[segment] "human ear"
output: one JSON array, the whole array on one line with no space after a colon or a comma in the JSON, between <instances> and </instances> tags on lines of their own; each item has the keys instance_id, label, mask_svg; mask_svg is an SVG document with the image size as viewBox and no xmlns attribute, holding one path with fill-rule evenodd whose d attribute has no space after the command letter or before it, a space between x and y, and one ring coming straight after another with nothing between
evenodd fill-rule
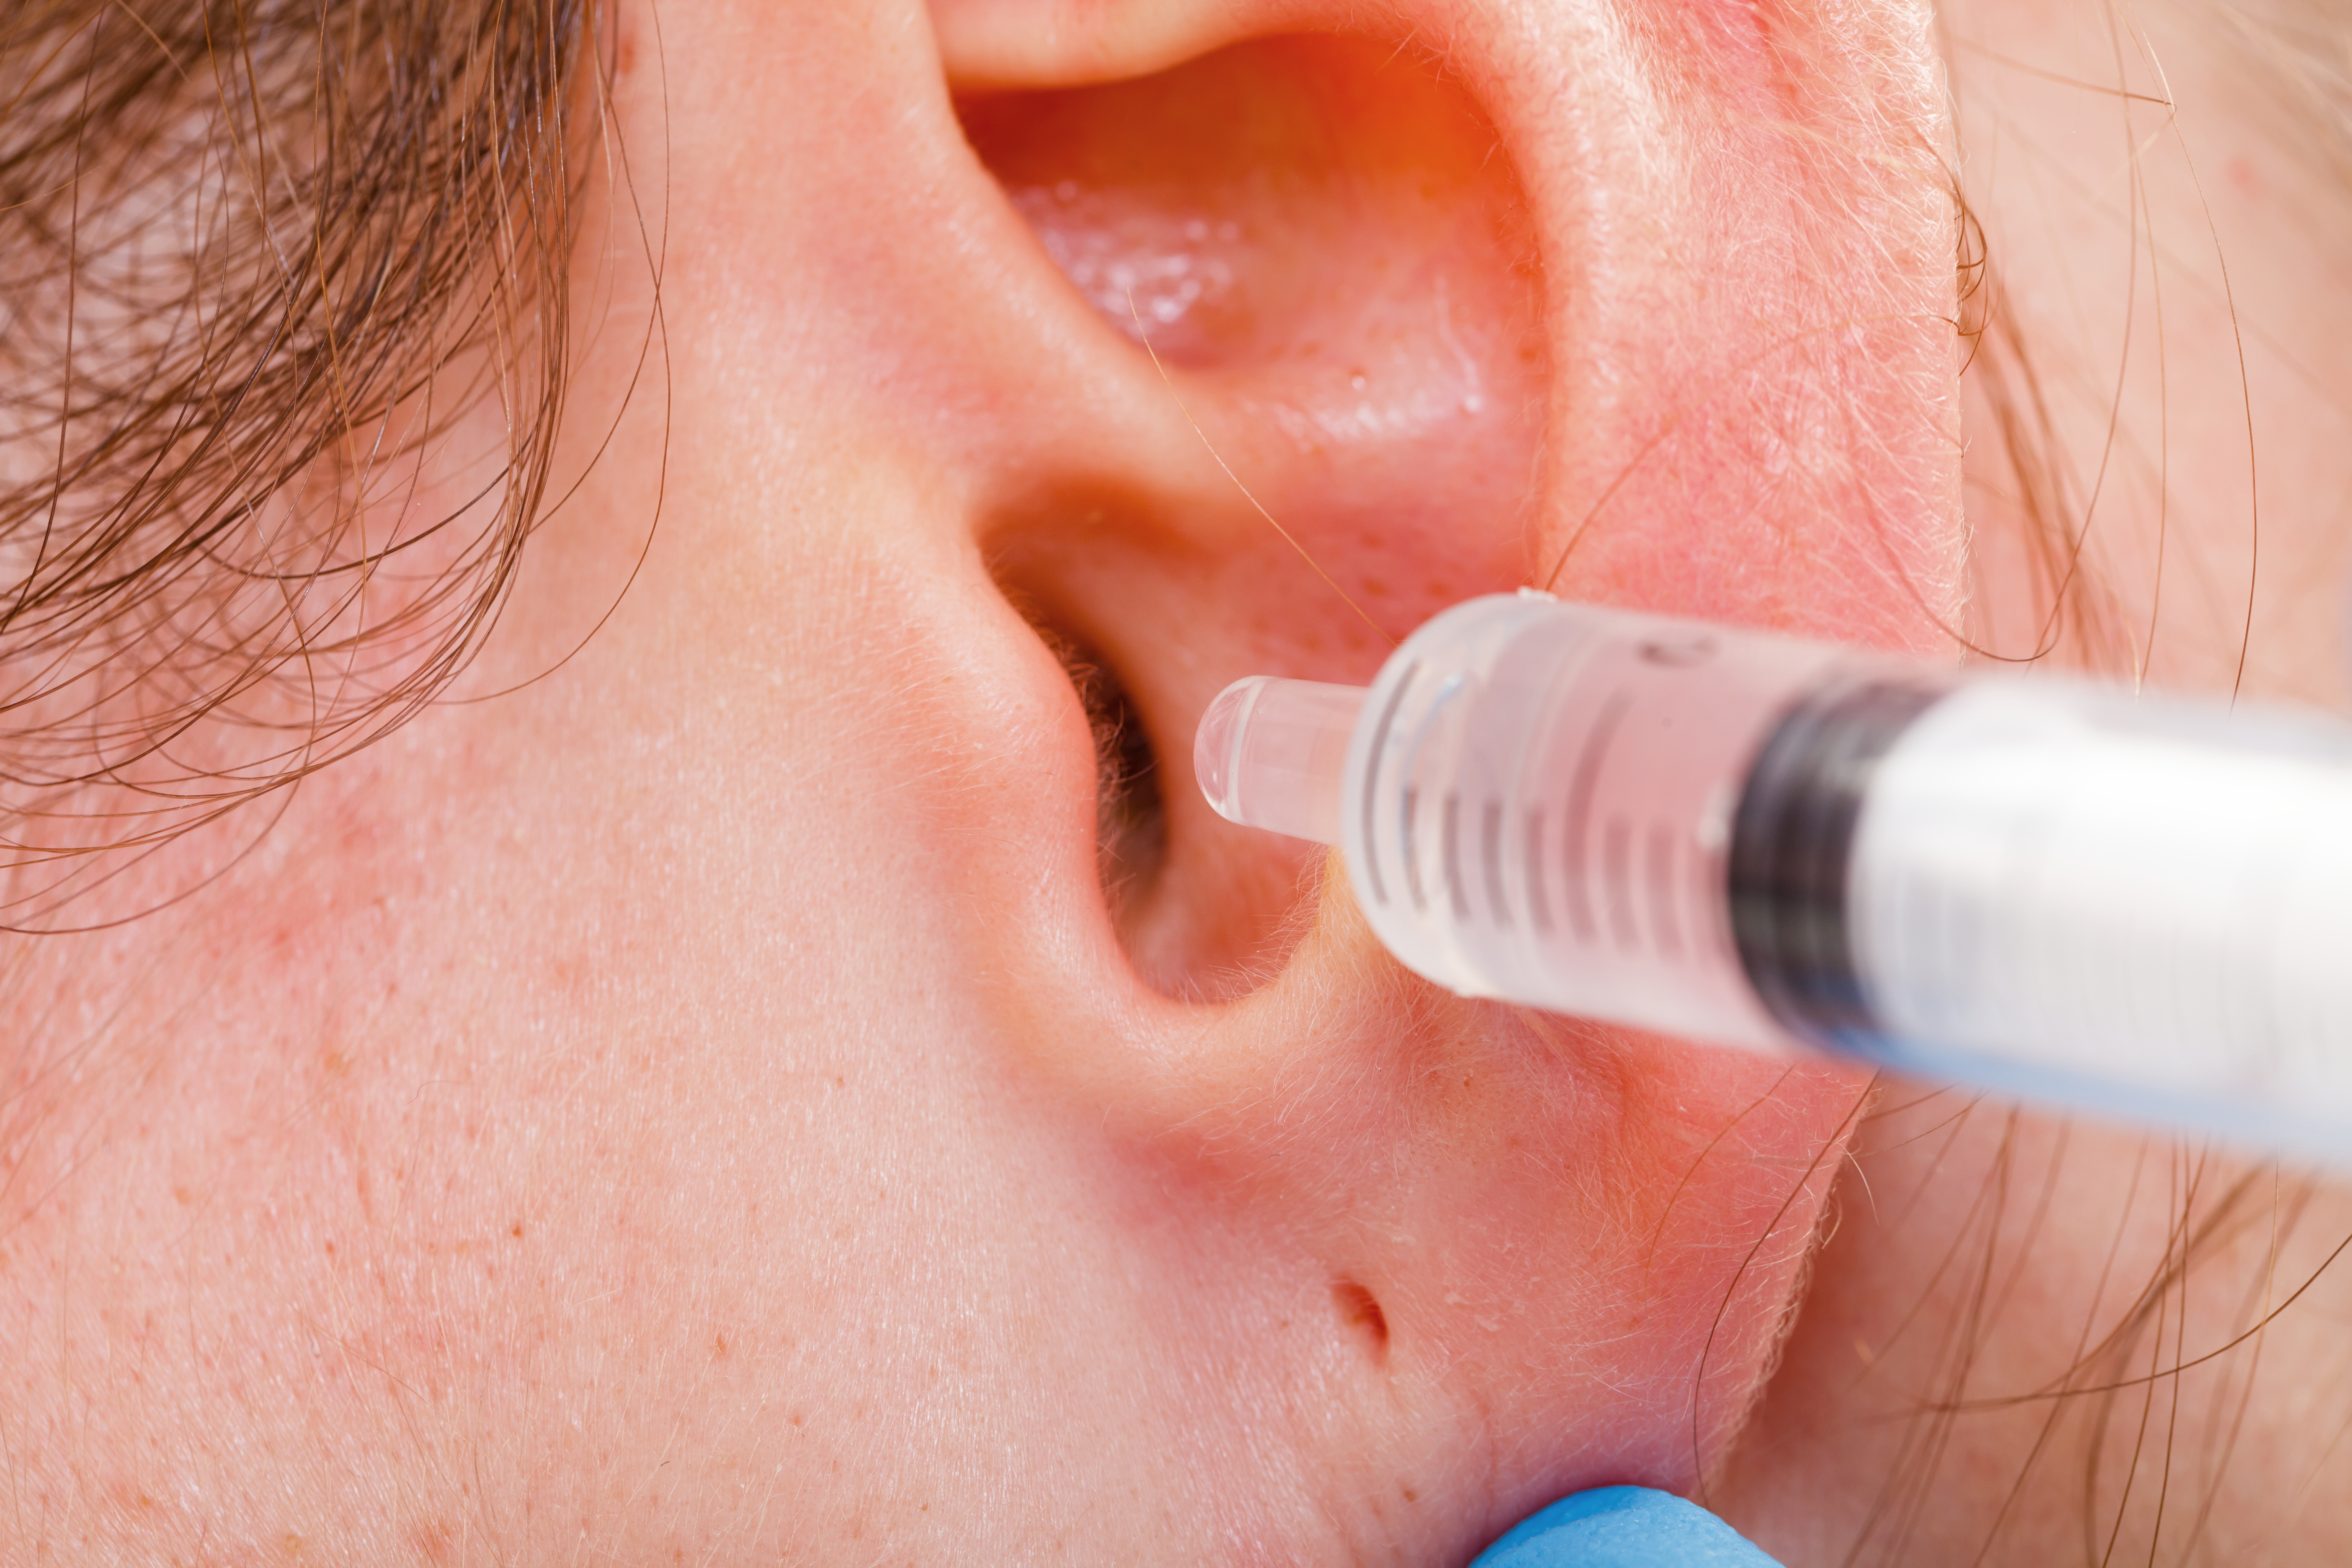
<instances>
[{"instance_id":1,"label":"human ear","mask_svg":"<svg viewBox=\"0 0 2352 1568\"><path fill-rule=\"evenodd\" d=\"M1277 1247L1284 1321L1307 1321L1317 1289L1339 1355L1337 1406L1376 1426L1394 1471L1453 1491L1493 1488L1497 1523L1570 1486L1625 1479L1689 1489L1720 1454L1765 1366L1861 1086L1835 1072L1519 1015L1434 994L1376 950L1321 858L1219 823L1200 805L1184 763L1200 709L1226 680L1256 671L1362 681L1397 636L1454 598L1530 582L1570 595L1928 650L1955 621L1958 533L1951 208L1925 7L1766 7L1729 23L1681 7L1307 6L1051 5L939 0L938 37L973 149L1031 236L1034 310L1054 357L1027 366L978 535L1002 592L1110 669L1159 760L1165 844L1149 893L1116 911L1118 943L1070 944L1053 975L1004 954L1008 1034L1061 1043L1033 1064L1184 1175L1174 1189Z\"/></svg>"},{"instance_id":2,"label":"human ear","mask_svg":"<svg viewBox=\"0 0 2352 1568\"><path fill-rule=\"evenodd\" d=\"M608 777L677 804L659 859L614 863L611 919L581 1037L665 1039L681 1087L647 1122L682 1173L631 1184L632 1234L692 1237L665 1262L687 1279L741 1257L777 1284L734 1321L792 1323L793 1357L759 1394L814 1403L810 1429L854 1430L877 1404L940 1410L946 1365L961 1426L916 1435L895 1461L1063 1522L1039 1465L1124 1457L1216 1500L1215 1526L1268 1560L1454 1560L1554 1495L1609 1480L1693 1489L1720 1457L1769 1362L1861 1085L1832 1071L1465 1003L1405 974L1369 938L1324 856L1214 819L1184 765L1199 713L1226 681L1255 671L1362 681L1416 622L1460 597L1533 581L1580 596L1927 647L1951 566L1950 281L1923 10L1695 12L1682 4L1231 9L1131 54L1109 6L1085 68L964 70L971 36L902 0L793 12L714 0L686 25L623 37L613 112L630 147L663 151L662 438L583 503L633 549L655 493L662 526L622 608L571 668L581 710L543 723L562 747L483 746L560 802ZM501 919L502 975L579 972L576 953L536 952L571 920L576 872L545 921ZM862 1520L876 1445L859 1437L797 1504ZM574 864L598 860L632 796L572 824ZM572 991L523 993L568 1021Z\"/></svg>"}]
</instances>

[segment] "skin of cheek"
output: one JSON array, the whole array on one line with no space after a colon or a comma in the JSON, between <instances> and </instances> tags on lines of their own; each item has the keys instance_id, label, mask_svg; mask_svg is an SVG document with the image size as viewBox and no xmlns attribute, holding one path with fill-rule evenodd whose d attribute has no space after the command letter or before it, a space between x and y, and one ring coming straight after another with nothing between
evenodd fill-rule
<instances>
[{"instance_id":1,"label":"skin of cheek","mask_svg":"<svg viewBox=\"0 0 2352 1568\"><path fill-rule=\"evenodd\" d=\"M664 521L619 609L561 673L497 703L443 710L302 797L269 846L175 919L51 959L96 1020L90 974L145 976L101 1032L106 1092L46 1116L42 1194L13 1229L11 1342L44 1359L45 1496L100 1497L154 1537L529 1552L588 1538L613 1549L1153 1560L1454 1562L1553 1495L1608 1480L1696 1488L1744 1412L1781 1325L1857 1085L1835 1073L1539 1019L1434 994L1382 957L1327 879L1276 976L1231 1004L1183 1003L1140 983L1095 886L1092 742L1066 679L1006 595L1024 582L1112 647L1165 756L1223 681L1257 667L1362 679L1381 651L1236 499L1151 365L1064 280L959 133L919 10L709 6L622 37L616 119L662 195L664 396L633 402L587 489L545 532L488 675L547 668L626 579L658 486ZM1885 478L1946 437L1927 386L1949 345L1867 322L1799 391L1893 380L1891 429L1846 455L1778 388L1760 434L1689 392L1752 362L1770 309L1716 310L1728 216L1688 237L1613 216L1612 180L1646 202L1705 159L1670 136L1655 170L1603 133L1635 87L1662 134L1661 85L1572 71L1638 54L1596 14L1472 7L1392 19L1457 41L1454 66L1525 182L1545 268L1549 483L1529 548L1514 516L1405 527L1405 513L1490 499L1456 489L1371 515L1267 405L1314 417L1311 387L1233 364L1177 378L1187 409L1344 575L1375 537L1411 600L1505 586L1565 545L1613 473L1639 470L1576 547L1571 590L1916 641L1912 612L1863 570L1819 576L1851 527L1905 552L1915 585L1940 570L1931 506L1906 533L1832 504L1891 505ZM1278 847L1217 847L1192 806L1172 815L1171 862L1216 928L1235 894L1318 870ZM1663 9L1646 43L1755 110L1755 44L1685 34ZM414 1479L359 1494L323 1457L384 1444ZM578 405L614 407L633 361L586 370ZM266 1461L242 1464L229 1433L277 1433ZM1742 478L1759 441L1783 460L1766 486ZM1909 16L1863 13L1857 49ZM1654 208L1686 217L1729 187Z\"/></svg>"}]
</instances>

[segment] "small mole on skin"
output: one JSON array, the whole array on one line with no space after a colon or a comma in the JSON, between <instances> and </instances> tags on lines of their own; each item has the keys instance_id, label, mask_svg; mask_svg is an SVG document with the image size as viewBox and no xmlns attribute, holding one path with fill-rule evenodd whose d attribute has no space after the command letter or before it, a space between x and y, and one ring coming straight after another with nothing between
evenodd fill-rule
<instances>
[{"instance_id":1,"label":"small mole on skin","mask_svg":"<svg viewBox=\"0 0 2352 1568\"><path fill-rule=\"evenodd\" d=\"M518 1220L511 1225L510 1235L514 1237L519 1239L524 1235L524 1226Z\"/></svg>"}]
</instances>

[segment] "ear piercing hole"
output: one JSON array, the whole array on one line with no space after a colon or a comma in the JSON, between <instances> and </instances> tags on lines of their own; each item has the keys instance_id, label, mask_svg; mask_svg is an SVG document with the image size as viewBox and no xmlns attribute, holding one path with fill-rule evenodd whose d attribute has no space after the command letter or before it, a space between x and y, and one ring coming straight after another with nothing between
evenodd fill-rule
<instances>
[{"instance_id":1,"label":"ear piercing hole","mask_svg":"<svg viewBox=\"0 0 2352 1568\"><path fill-rule=\"evenodd\" d=\"M1376 1361L1386 1359L1391 1332L1385 1313L1374 1293L1357 1281L1343 1279L1334 1284L1331 1294L1343 1326L1364 1340Z\"/></svg>"}]
</instances>

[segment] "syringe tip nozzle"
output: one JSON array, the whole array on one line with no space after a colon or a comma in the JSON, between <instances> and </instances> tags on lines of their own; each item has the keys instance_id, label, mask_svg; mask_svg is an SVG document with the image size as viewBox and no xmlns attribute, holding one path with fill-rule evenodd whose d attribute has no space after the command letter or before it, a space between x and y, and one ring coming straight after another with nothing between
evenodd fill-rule
<instances>
[{"instance_id":1,"label":"syringe tip nozzle","mask_svg":"<svg viewBox=\"0 0 2352 1568\"><path fill-rule=\"evenodd\" d=\"M1210 805L1228 820L1242 821L1230 793L1234 781L1234 745L1246 725L1247 713L1269 677L1248 677L1226 687L1210 704L1197 728L1193 754L1195 777Z\"/></svg>"},{"instance_id":2,"label":"syringe tip nozzle","mask_svg":"<svg viewBox=\"0 0 2352 1568\"><path fill-rule=\"evenodd\" d=\"M1211 703L1195 734L1194 771L1204 795L1218 814L1236 823L1328 844L1339 842L1339 803L1349 741L1365 693L1360 688L1257 676L1234 682Z\"/></svg>"}]
</instances>

